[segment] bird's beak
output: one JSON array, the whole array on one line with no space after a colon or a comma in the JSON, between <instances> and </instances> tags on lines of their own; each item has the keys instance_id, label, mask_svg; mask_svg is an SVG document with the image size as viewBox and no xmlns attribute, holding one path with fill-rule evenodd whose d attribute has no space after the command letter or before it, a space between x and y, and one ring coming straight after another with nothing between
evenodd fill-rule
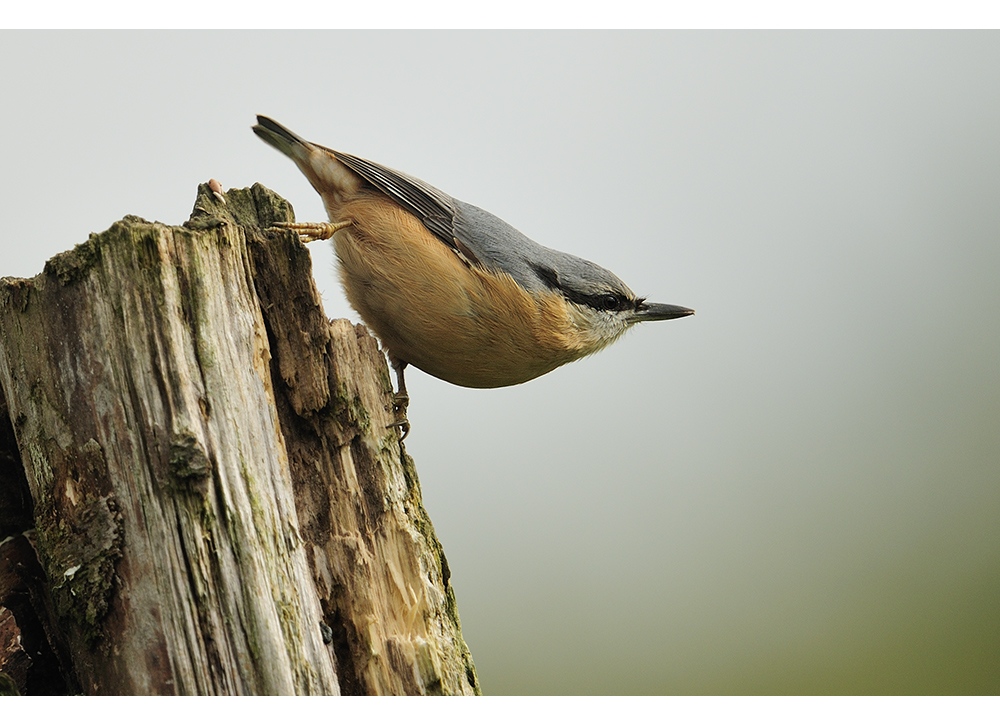
<instances>
[{"instance_id":1,"label":"bird's beak","mask_svg":"<svg viewBox=\"0 0 1000 726\"><path fill-rule=\"evenodd\" d=\"M630 322L634 323L650 321L666 320L684 317L695 314L695 310L684 307L674 305L657 303L650 303L642 302L637 309L630 317Z\"/></svg>"}]
</instances>

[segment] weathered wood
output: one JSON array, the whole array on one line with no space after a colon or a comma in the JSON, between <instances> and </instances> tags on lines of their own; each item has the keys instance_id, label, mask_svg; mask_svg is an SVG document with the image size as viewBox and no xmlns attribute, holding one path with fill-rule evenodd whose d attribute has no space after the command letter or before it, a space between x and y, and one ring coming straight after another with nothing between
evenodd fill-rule
<instances>
[{"instance_id":1,"label":"weathered wood","mask_svg":"<svg viewBox=\"0 0 1000 726\"><path fill-rule=\"evenodd\" d=\"M47 264L44 272L30 280L0 280L0 410L0 490L15 491L20 470L33 499L33 539L43 574L30 601L50 651L69 692L152 694L226 693L473 694L480 690L471 657L462 637L446 559L423 507L414 467L391 427L391 386L385 359L364 327L324 318L307 251L290 233L265 230L273 222L293 219L288 204L261 186L228 192L224 205L203 185L190 221L178 228L129 217ZM0 563L6 546L24 559L26 538L0 517ZM4 422L16 439L20 462L7 477L3 468Z\"/></svg>"}]
</instances>

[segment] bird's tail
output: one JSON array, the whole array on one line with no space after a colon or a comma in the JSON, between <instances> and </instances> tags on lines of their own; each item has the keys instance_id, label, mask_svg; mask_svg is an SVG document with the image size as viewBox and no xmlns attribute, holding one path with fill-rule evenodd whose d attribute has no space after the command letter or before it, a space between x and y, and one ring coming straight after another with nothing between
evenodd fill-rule
<instances>
[{"instance_id":1,"label":"bird's tail","mask_svg":"<svg viewBox=\"0 0 1000 726\"><path fill-rule=\"evenodd\" d=\"M296 161L296 163L307 161L311 150L315 146L267 116L257 115L257 124L251 128L261 139L282 153Z\"/></svg>"},{"instance_id":2,"label":"bird's tail","mask_svg":"<svg viewBox=\"0 0 1000 726\"><path fill-rule=\"evenodd\" d=\"M307 141L269 117L257 115L258 123L251 128L263 141L292 159L309 180L313 186L323 197L329 211L332 205L338 204L343 195L357 191L363 181L361 177L351 170L336 158L335 152L319 145Z\"/></svg>"}]
</instances>

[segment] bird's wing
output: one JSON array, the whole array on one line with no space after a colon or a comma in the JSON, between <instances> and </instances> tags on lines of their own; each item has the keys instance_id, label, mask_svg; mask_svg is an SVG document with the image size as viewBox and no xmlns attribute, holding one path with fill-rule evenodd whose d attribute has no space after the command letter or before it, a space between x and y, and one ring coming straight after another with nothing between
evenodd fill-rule
<instances>
[{"instance_id":1,"label":"bird's wing","mask_svg":"<svg viewBox=\"0 0 1000 726\"><path fill-rule=\"evenodd\" d=\"M456 201L450 196L414 177L370 161L341 152L326 149L345 165L404 208L419 218L428 230L472 265L482 266L482 262L469 245L471 240L464 239L465 235L456 228L455 221L457 212Z\"/></svg>"}]
</instances>

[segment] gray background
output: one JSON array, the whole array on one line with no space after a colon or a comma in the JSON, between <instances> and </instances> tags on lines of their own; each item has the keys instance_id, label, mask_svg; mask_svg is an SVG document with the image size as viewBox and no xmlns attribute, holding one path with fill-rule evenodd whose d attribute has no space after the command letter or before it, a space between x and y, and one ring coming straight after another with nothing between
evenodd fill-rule
<instances>
[{"instance_id":1,"label":"gray background","mask_svg":"<svg viewBox=\"0 0 1000 726\"><path fill-rule=\"evenodd\" d=\"M465 633L487 693L1000 693L1000 59L997 33L333 33L2 34L0 275L31 276L51 257L129 213L178 225L189 216L197 184L215 176L228 188L263 183L292 201L300 220L325 219L319 199L292 164L250 133L255 113L267 113L311 140L398 168L499 215L539 242L589 258L615 271L641 296L698 309L695 318L644 325L609 350L522 386L492 391L458 389L414 370L409 376L411 437L426 504L450 560ZM332 251L323 242L310 248L328 316L352 316L334 277Z\"/></svg>"}]
</instances>

